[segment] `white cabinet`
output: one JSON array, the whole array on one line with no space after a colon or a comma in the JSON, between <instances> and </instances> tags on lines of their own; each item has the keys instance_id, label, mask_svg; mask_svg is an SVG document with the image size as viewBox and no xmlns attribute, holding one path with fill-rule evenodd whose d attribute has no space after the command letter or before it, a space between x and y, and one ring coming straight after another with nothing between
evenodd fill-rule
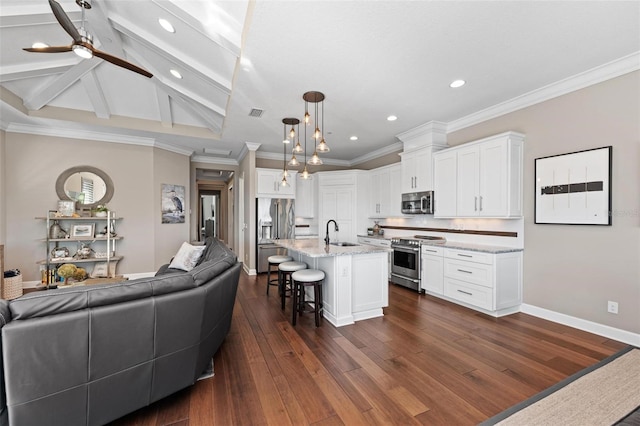
<instances>
[{"instance_id":1,"label":"white cabinet","mask_svg":"<svg viewBox=\"0 0 640 426\"><path fill-rule=\"evenodd\" d=\"M395 165L382 167L370 171L371 187L371 191L369 213L369 217L374 218L385 218L395 216L400 216L401 193L399 186L401 171L400 163Z\"/></svg>"},{"instance_id":2,"label":"white cabinet","mask_svg":"<svg viewBox=\"0 0 640 426\"><path fill-rule=\"evenodd\" d=\"M438 218L453 217L478 217L511 218L521 217L523 213L522 196L523 174L523 147L524 135L513 132L508 132L438 152L434 154L434 190L436 199L434 217Z\"/></svg>"},{"instance_id":3,"label":"white cabinet","mask_svg":"<svg viewBox=\"0 0 640 426\"><path fill-rule=\"evenodd\" d=\"M302 179L301 175L297 174L296 182L295 199L296 199L295 210L296 217L305 218L313 218L315 215L315 207L317 179L314 175L310 175L308 179Z\"/></svg>"},{"instance_id":4,"label":"white cabinet","mask_svg":"<svg viewBox=\"0 0 640 426\"><path fill-rule=\"evenodd\" d=\"M455 217L457 212L456 207L457 189L457 151L447 150L434 154L434 217Z\"/></svg>"},{"instance_id":5,"label":"white cabinet","mask_svg":"<svg viewBox=\"0 0 640 426\"><path fill-rule=\"evenodd\" d=\"M369 197L368 172L355 170L351 171L319 172L315 174L318 176L318 223L320 236L324 238L327 221L333 219L338 223L339 231L335 233L333 223L329 227L329 234L331 241L356 242L359 228L362 232L367 222L368 205L367 201Z\"/></svg>"},{"instance_id":6,"label":"white cabinet","mask_svg":"<svg viewBox=\"0 0 640 426\"><path fill-rule=\"evenodd\" d=\"M423 245L421 248L421 286L424 291L434 295L442 295L444 292L444 280L443 269L444 261L443 257L444 251L443 247L428 245Z\"/></svg>"},{"instance_id":7,"label":"white cabinet","mask_svg":"<svg viewBox=\"0 0 640 426\"><path fill-rule=\"evenodd\" d=\"M401 187L403 193L418 192L432 190L431 166L432 156L432 148L420 148L401 153L402 177Z\"/></svg>"},{"instance_id":8,"label":"white cabinet","mask_svg":"<svg viewBox=\"0 0 640 426\"><path fill-rule=\"evenodd\" d=\"M389 252L387 258L388 262L388 276L390 279L391 269L391 242L389 239L369 237L364 237L358 236L358 244L364 244L376 246L381 247L385 247L389 249Z\"/></svg>"},{"instance_id":9,"label":"white cabinet","mask_svg":"<svg viewBox=\"0 0 640 426\"><path fill-rule=\"evenodd\" d=\"M277 198L295 198L296 192L296 176L297 172L293 171L289 171L291 176L286 181L290 184L284 188L281 184L282 180L282 170L276 169L262 169L256 168L256 197Z\"/></svg>"},{"instance_id":10,"label":"white cabinet","mask_svg":"<svg viewBox=\"0 0 640 426\"><path fill-rule=\"evenodd\" d=\"M501 316L517 312L522 301L522 251L498 253L489 253L447 248L444 248L443 271L443 297L449 300L494 316Z\"/></svg>"}]
</instances>

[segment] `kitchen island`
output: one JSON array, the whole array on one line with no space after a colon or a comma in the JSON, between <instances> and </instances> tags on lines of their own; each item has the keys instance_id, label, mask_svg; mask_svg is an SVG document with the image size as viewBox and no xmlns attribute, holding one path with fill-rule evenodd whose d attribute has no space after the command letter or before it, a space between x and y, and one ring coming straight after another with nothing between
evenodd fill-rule
<instances>
[{"instance_id":1,"label":"kitchen island","mask_svg":"<svg viewBox=\"0 0 640 426\"><path fill-rule=\"evenodd\" d=\"M322 240L275 240L276 244L287 249L290 256L298 261L305 262L309 268L325 271L325 278L323 288L324 318L336 327L352 324L356 321L383 316L383 307L388 306L388 248L365 245L352 245L346 246L326 245ZM313 294L307 293L307 300L313 300Z\"/></svg>"}]
</instances>

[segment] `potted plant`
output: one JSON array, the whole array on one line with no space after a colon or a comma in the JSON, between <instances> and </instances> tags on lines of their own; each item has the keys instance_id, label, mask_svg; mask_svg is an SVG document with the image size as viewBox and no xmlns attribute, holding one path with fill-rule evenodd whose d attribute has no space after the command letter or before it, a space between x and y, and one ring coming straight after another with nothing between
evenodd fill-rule
<instances>
[{"instance_id":1,"label":"potted plant","mask_svg":"<svg viewBox=\"0 0 640 426\"><path fill-rule=\"evenodd\" d=\"M94 210L94 216L97 217L106 217L107 215L108 209L106 205L100 204L102 205L97 205L95 209Z\"/></svg>"}]
</instances>

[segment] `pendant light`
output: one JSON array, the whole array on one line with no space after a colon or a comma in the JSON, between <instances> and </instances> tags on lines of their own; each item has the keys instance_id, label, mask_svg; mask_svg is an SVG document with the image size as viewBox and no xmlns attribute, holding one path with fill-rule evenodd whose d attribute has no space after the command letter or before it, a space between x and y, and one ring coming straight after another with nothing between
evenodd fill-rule
<instances>
[{"instance_id":1,"label":"pendant light","mask_svg":"<svg viewBox=\"0 0 640 426\"><path fill-rule=\"evenodd\" d=\"M317 143L322 137L322 133L319 127L318 114L318 104L322 102L325 98L324 94L320 92L316 91L311 91L304 93L303 98L305 101L305 123L309 121L308 103L310 102L315 104L315 116L314 114L315 130L313 136ZM317 147L314 143L314 152L310 159L308 160L307 164L316 165L322 165L323 163L319 157L317 151ZM326 141L324 145L326 147Z\"/></svg>"},{"instance_id":2,"label":"pendant light","mask_svg":"<svg viewBox=\"0 0 640 426\"><path fill-rule=\"evenodd\" d=\"M316 150L319 152L326 153L330 151L330 149L324 138L324 133L323 133L325 128L324 125L324 102L322 102L322 127L321 140L319 144L317 145Z\"/></svg>"},{"instance_id":3,"label":"pendant light","mask_svg":"<svg viewBox=\"0 0 640 426\"><path fill-rule=\"evenodd\" d=\"M303 170L301 174L301 178L307 180L310 178L310 175L307 168L307 161L306 157L307 147L307 128L308 122L307 118L308 116L308 112L307 108L308 106L308 102L305 98L305 116L304 135L304 153L305 159L304 166Z\"/></svg>"},{"instance_id":4,"label":"pendant light","mask_svg":"<svg viewBox=\"0 0 640 426\"><path fill-rule=\"evenodd\" d=\"M303 149L300 143L300 139L299 124L297 126L297 142L295 146L292 151L292 156L288 164L289 166L296 167L300 165L300 163L297 159L296 157L296 153L302 153Z\"/></svg>"},{"instance_id":5,"label":"pendant light","mask_svg":"<svg viewBox=\"0 0 640 426\"><path fill-rule=\"evenodd\" d=\"M282 175L281 186L286 187L290 186L286 178L290 176L287 169L287 151L286 147L291 142L287 136L287 125L291 125L291 129L288 135L292 138L295 138L295 131L293 126L298 125L300 121L296 118L282 118L283 126L283 171ZM292 161L296 158L294 157Z\"/></svg>"}]
</instances>

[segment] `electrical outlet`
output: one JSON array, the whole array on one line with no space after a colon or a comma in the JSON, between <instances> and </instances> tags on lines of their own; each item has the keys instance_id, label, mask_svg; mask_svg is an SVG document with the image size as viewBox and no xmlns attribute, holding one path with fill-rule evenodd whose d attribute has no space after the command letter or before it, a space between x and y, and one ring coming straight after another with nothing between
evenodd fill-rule
<instances>
[{"instance_id":1,"label":"electrical outlet","mask_svg":"<svg viewBox=\"0 0 640 426\"><path fill-rule=\"evenodd\" d=\"M618 314L618 303L613 301L608 301L607 308L608 312L614 314Z\"/></svg>"}]
</instances>

